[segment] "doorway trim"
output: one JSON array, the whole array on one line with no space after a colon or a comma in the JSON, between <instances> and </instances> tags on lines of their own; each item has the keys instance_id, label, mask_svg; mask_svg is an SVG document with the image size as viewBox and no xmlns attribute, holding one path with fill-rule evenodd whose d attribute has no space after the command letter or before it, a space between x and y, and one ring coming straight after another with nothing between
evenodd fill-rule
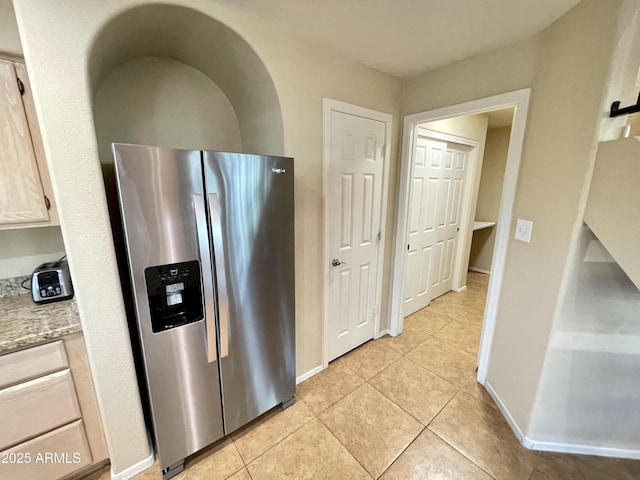
<instances>
[{"instance_id":1,"label":"doorway trim","mask_svg":"<svg viewBox=\"0 0 640 480\"><path fill-rule=\"evenodd\" d=\"M404 261L409 195L410 167L416 128L423 123L466 115L477 114L510 107L515 109L510 138L496 232L496 237L483 324L479 350L477 378L479 383L484 384L487 374L495 329L496 317L511 231L513 211L527 119L531 89L528 88L405 116L404 122L400 170L397 225L395 242L394 263L390 288L389 334L396 336L402 332L403 324L402 308L403 300Z\"/></svg>"},{"instance_id":2,"label":"doorway trim","mask_svg":"<svg viewBox=\"0 0 640 480\"><path fill-rule=\"evenodd\" d=\"M380 239L378 247L378 270L376 280L376 306L374 322L374 340L385 334L387 330L380 332L380 307L382 296L382 288L384 264L384 255L387 213L388 185L391 144L392 115L363 107L327 98L323 98L323 180L322 197L323 219L323 242L322 253L323 271L322 332L323 345L322 354L322 369L327 369L329 361L329 277L330 268L329 239L329 211L331 152L331 115L333 111L378 121L385 123L385 142L383 148L383 168L381 208L380 215Z\"/></svg>"}]
</instances>

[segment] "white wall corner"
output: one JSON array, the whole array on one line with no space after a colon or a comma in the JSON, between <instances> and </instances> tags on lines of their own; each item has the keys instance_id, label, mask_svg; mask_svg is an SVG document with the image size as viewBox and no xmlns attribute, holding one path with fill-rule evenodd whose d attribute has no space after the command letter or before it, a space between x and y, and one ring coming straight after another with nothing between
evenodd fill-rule
<instances>
[{"instance_id":1,"label":"white wall corner","mask_svg":"<svg viewBox=\"0 0 640 480\"><path fill-rule=\"evenodd\" d=\"M135 476L144 471L152 467L155 461L155 452L152 450L151 454L146 458L136 464L129 467L123 471L118 473L111 472L111 480L127 480L131 479Z\"/></svg>"},{"instance_id":2,"label":"white wall corner","mask_svg":"<svg viewBox=\"0 0 640 480\"><path fill-rule=\"evenodd\" d=\"M456 288L453 289L454 291L458 293L462 293L462 292L466 291L467 287L468 286L464 285L463 286Z\"/></svg>"}]
</instances>

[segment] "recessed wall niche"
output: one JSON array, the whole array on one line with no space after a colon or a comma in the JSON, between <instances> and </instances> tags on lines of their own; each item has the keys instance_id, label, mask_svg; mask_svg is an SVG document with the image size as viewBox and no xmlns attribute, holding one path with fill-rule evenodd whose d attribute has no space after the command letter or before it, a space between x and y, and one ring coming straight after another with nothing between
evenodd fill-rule
<instances>
[{"instance_id":1,"label":"recessed wall niche","mask_svg":"<svg viewBox=\"0 0 640 480\"><path fill-rule=\"evenodd\" d=\"M278 155L284 155L284 142L281 110L275 87L268 70L252 47L230 28L211 17L189 8L170 5L150 4L127 10L111 20L94 39L89 62L90 85L93 95L94 119L102 163L111 163L110 143L115 142L140 143L169 147L194 149L203 148Z\"/></svg>"}]
</instances>

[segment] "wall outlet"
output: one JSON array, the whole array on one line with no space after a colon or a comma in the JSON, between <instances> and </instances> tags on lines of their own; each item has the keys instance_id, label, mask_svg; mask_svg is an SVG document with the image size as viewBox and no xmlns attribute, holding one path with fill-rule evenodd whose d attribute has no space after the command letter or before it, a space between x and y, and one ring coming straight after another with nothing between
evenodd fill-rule
<instances>
[{"instance_id":1,"label":"wall outlet","mask_svg":"<svg viewBox=\"0 0 640 480\"><path fill-rule=\"evenodd\" d=\"M515 237L515 239L526 243L531 243L531 237L533 222L531 221L521 219L517 219Z\"/></svg>"}]
</instances>

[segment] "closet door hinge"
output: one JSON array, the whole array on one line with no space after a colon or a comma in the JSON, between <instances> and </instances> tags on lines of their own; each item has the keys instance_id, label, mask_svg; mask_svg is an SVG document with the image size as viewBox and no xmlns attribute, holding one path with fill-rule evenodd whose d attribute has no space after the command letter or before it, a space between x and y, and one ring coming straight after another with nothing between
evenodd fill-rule
<instances>
[{"instance_id":1,"label":"closet door hinge","mask_svg":"<svg viewBox=\"0 0 640 480\"><path fill-rule=\"evenodd\" d=\"M19 91L21 96L23 96L25 92L25 88L24 84L19 77L18 79L17 77L17 81L18 89Z\"/></svg>"},{"instance_id":2,"label":"closet door hinge","mask_svg":"<svg viewBox=\"0 0 640 480\"><path fill-rule=\"evenodd\" d=\"M385 144L387 143L383 144L382 149L382 154L383 160L386 156L387 150L387 144Z\"/></svg>"}]
</instances>

